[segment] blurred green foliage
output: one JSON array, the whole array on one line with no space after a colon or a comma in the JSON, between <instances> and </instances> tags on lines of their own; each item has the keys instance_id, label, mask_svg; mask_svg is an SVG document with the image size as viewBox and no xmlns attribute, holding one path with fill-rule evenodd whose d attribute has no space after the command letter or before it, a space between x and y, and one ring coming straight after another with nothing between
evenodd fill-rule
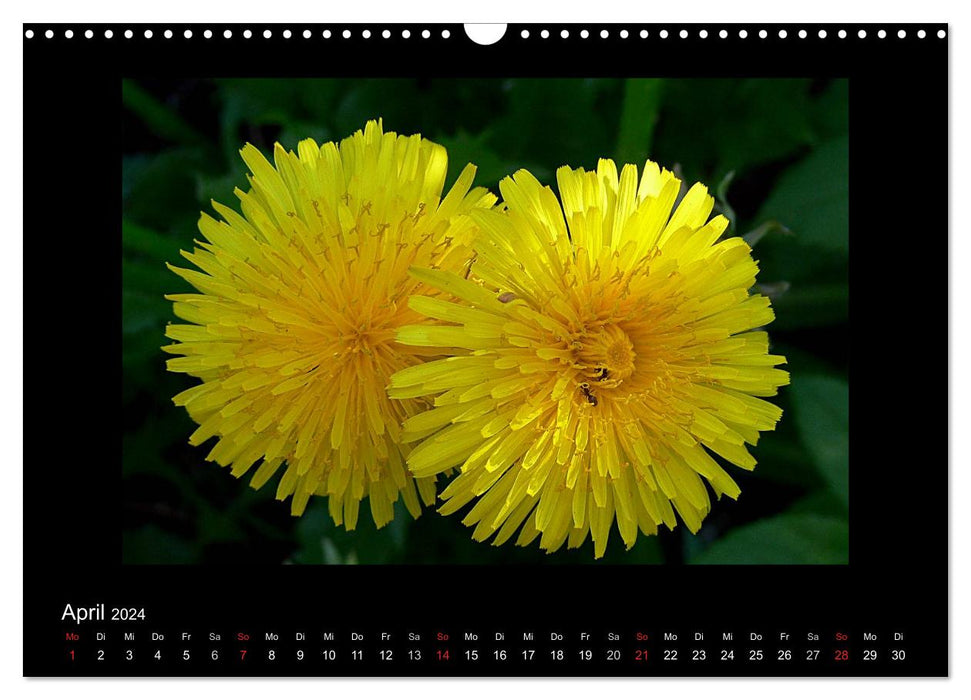
<instances>
[{"instance_id":1,"label":"blurred green foliage","mask_svg":"<svg viewBox=\"0 0 971 700\"><path fill-rule=\"evenodd\" d=\"M682 528L640 540L627 552L615 532L603 563L846 563L848 555L848 92L845 80L496 79L492 80L228 79L124 82L122 215L124 563L593 563L591 545L546 556L538 548L494 547L474 542L456 515L445 519L429 510L415 522L401 508L393 522L379 532L366 516L352 534L333 526L322 502L313 503L303 518L290 518L288 504L275 502L270 484L258 493L205 459L208 447L189 448L190 419L169 400L193 380L165 372L164 325L174 317L163 295L189 289L163 266L193 245L198 217L212 199L234 206L233 188L247 184L238 149L248 140L267 152L275 141L294 149L300 139L340 140L376 116L398 133L419 132L449 148L449 184L468 161L478 165L476 184L497 190L498 180L524 167L555 188L554 169L563 164L593 168L600 156L641 164L648 157L710 187L733 224L726 235L744 235L767 223L755 248L763 291L773 295L778 320L769 328L775 352L787 355L793 383L775 399L786 411L776 432L765 434L754 452L760 464L752 475L729 466L743 490L739 500L718 502L696 536Z\"/></svg>"}]
</instances>

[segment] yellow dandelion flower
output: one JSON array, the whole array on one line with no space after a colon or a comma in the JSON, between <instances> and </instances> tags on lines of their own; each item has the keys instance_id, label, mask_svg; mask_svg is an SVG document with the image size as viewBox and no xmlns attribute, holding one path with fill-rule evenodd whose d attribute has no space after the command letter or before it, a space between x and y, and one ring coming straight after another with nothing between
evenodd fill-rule
<instances>
[{"instance_id":1,"label":"yellow dandelion flower","mask_svg":"<svg viewBox=\"0 0 971 700\"><path fill-rule=\"evenodd\" d=\"M492 207L496 198L482 189L470 190L476 168L467 165L448 194L442 198L447 165L446 149L420 137L383 133L381 122L373 122L339 144L302 141L296 154L276 145L273 165L251 144L240 152L250 171L250 192L236 191L242 214L213 202L223 222L202 214L198 227L207 240L184 256L201 271L169 267L201 293L169 295L175 314L189 324L169 324L166 335L177 342L163 349L183 357L168 360L168 369L197 377L203 382L173 397L200 426L189 438L193 446L219 436L208 457L240 476L262 459L250 483L258 489L285 463L276 494L280 500L292 495L292 514L301 515L311 495L327 496L333 521L354 529L361 501L366 495L377 527L390 522L399 493L414 517L420 513L419 495L428 506L435 501L434 477L412 478L404 463L408 446L400 443L400 423L424 409L424 400L390 400L385 392L391 373L422 363L426 349L403 347L394 340L399 327L423 318L406 306L409 295L434 292L407 273L411 265L461 271L471 264L469 242L475 228L467 213L476 207Z\"/></svg>"},{"instance_id":2,"label":"yellow dandelion flower","mask_svg":"<svg viewBox=\"0 0 971 700\"><path fill-rule=\"evenodd\" d=\"M502 544L519 529L518 544L525 545L539 536L543 550L580 546L590 532L598 558L603 555L614 520L628 549L640 533L656 534L658 526L676 527L675 512L693 533L711 508L706 482L717 496L736 498L741 490L713 456L750 471L757 463L745 447L778 422L782 410L761 399L788 383L788 372L775 368L785 357L769 354L767 333L756 329L774 319L768 298L750 292L758 270L748 245L738 236L719 240L728 223L722 215L708 220L714 203L703 185L693 185L672 214L681 184L671 173L648 161L640 180L633 164L618 173L612 160L601 160L595 173L563 167L557 171L560 200L525 170L499 184L508 212L480 211L471 215L480 228L472 280L445 270L415 269L414 277L459 299L461 303L423 296L411 298L412 309L449 325L410 325L399 330L399 342L432 350L453 346L469 353L402 370L392 376L390 395L402 400L434 395L434 408L404 421L403 440L420 441L407 460L414 475L425 478L461 464L461 471L443 493L445 515L476 501L463 522L475 528L473 538Z\"/></svg>"}]
</instances>

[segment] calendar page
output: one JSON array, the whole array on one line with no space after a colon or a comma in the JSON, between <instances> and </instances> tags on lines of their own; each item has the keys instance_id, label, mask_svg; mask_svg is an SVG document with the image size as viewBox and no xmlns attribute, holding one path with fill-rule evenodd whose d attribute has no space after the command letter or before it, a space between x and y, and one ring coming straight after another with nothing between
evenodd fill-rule
<instances>
[{"instance_id":1,"label":"calendar page","mask_svg":"<svg viewBox=\"0 0 971 700\"><path fill-rule=\"evenodd\" d=\"M276 24L24 25L26 440L35 446L25 464L25 676L948 676L948 459L945 439L948 209L948 27L944 25L423 25Z\"/></svg>"}]
</instances>

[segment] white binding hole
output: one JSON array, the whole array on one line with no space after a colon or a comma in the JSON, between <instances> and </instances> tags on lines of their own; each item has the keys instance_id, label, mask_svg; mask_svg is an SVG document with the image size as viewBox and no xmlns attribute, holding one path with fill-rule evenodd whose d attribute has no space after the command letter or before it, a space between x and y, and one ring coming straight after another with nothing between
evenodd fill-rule
<instances>
[{"instance_id":1,"label":"white binding hole","mask_svg":"<svg viewBox=\"0 0 971 700\"><path fill-rule=\"evenodd\" d=\"M866 31L861 29L858 33L858 38L862 39L866 38L867 34L867 32Z\"/></svg>"},{"instance_id":2,"label":"white binding hole","mask_svg":"<svg viewBox=\"0 0 971 700\"><path fill-rule=\"evenodd\" d=\"M819 30L818 35L819 39L824 39L828 36L826 30Z\"/></svg>"},{"instance_id":3,"label":"white binding hole","mask_svg":"<svg viewBox=\"0 0 971 700\"><path fill-rule=\"evenodd\" d=\"M838 37L841 39L845 39L847 35L847 34L846 30L841 29L838 33Z\"/></svg>"},{"instance_id":4,"label":"white binding hole","mask_svg":"<svg viewBox=\"0 0 971 700\"><path fill-rule=\"evenodd\" d=\"M897 33L898 38L902 39L906 38L906 31L902 29L900 31L899 29L898 34Z\"/></svg>"},{"instance_id":5,"label":"white binding hole","mask_svg":"<svg viewBox=\"0 0 971 700\"><path fill-rule=\"evenodd\" d=\"M664 29L662 29L659 33L659 37L662 39L666 39L668 36L668 31Z\"/></svg>"},{"instance_id":6,"label":"white binding hole","mask_svg":"<svg viewBox=\"0 0 971 700\"><path fill-rule=\"evenodd\" d=\"M739 38L743 39L747 38L748 35L747 30L743 29L739 31Z\"/></svg>"},{"instance_id":7,"label":"white binding hole","mask_svg":"<svg viewBox=\"0 0 971 700\"><path fill-rule=\"evenodd\" d=\"M560 34L561 38L566 39L569 37L569 31L565 29L563 30L562 30Z\"/></svg>"},{"instance_id":8,"label":"white binding hole","mask_svg":"<svg viewBox=\"0 0 971 700\"><path fill-rule=\"evenodd\" d=\"M386 39L390 38L391 34L390 30L386 29L382 31L382 36L385 40Z\"/></svg>"},{"instance_id":9,"label":"white binding hole","mask_svg":"<svg viewBox=\"0 0 971 700\"><path fill-rule=\"evenodd\" d=\"M524 29L521 33L521 38L526 39L528 39L530 34L529 35L529 31Z\"/></svg>"},{"instance_id":10,"label":"white binding hole","mask_svg":"<svg viewBox=\"0 0 971 700\"><path fill-rule=\"evenodd\" d=\"M207 29L206 29L203 34L204 38L209 39L211 38L213 34L211 30Z\"/></svg>"},{"instance_id":11,"label":"white binding hole","mask_svg":"<svg viewBox=\"0 0 971 700\"><path fill-rule=\"evenodd\" d=\"M719 31L719 37L722 39L726 39L728 35L728 34L727 30L723 29Z\"/></svg>"},{"instance_id":12,"label":"white binding hole","mask_svg":"<svg viewBox=\"0 0 971 700\"><path fill-rule=\"evenodd\" d=\"M430 31L426 29L421 32L421 35L423 39L429 39L431 35Z\"/></svg>"},{"instance_id":13,"label":"white binding hole","mask_svg":"<svg viewBox=\"0 0 971 700\"><path fill-rule=\"evenodd\" d=\"M485 46L493 44L499 41L505 35L507 28L507 24L493 23L469 23L463 25L463 30L468 38L477 44ZM450 38L450 33L447 29L442 32L442 37L446 39ZM529 34L525 29L521 34L522 38L528 38Z\"/></svg>"},{"instance_id":14,"label":"white binding hole","mask_svg":"<svg viewBox=\"0 0 971 700\"><path fill-rule=\"evenodd\" d=\"M344 31L343 29L342 35L344 39L350 39L352 35L352 33L349 29L345 29Z\"/></svg>"},{"instance_id":15,"label":"white binding hole","mask_svg":"<svg viewBox=\"0 0 971 700\"><path fill-rule=\"evenodd\" d=\"M620 31L620 39L624 39L628 38L629 34L628 30L624 29Z\"/></svg>"},{"instance_id":16,"label":"white binding hole","mask_svg":"<svg viewBox=\"0 0 971 700\"><path fill-rule=\"evenodd\" d=\"M540 38L545 39L549 37L549 31L545 29L543 29L540 33Z\"/></svg>"},{"instance_id":17,"label":"white binding hole","mask_svg":"<svg viewBox=\"0 0 971 700\"><path fill-rule=\"evenodd\" d=\"M885 30L881 29L880 31L879 29L877 36L881 39L885 38L887 34Z\"/></svg>"},{"instance_id":18,"label":"white binding hole","mask_svg":"<svg viewBox=\"0 0 971 700\"><path fill-rule=\"evenodd\" d=\"M922 29L917 32L917 34L918 38L923 39L926 37L926 31Z\"/></svg>"},{"instance_id":19,"label":"white binding hole","mask_svg":"<svg viewBox=\"0 0 971 700\"><path fill-rule=\"evenodd\" d=\"M166 30L163 34L164 38L169 39L171 39L174 33L170 30Z\"/></svg>"},{"instance_id":20,"label":"white binding hole","mask_svg":"<svg viewBox=\"0 0 971 700\"><path fill-rule=\"evenodd\" d=\"M29 29L25 31L25 37L28 39L32 39L34 36L34 31Z\"/></svg>"},{"instance_id":21,"label":"white binding hole","mask_svg":"<svg viewBox=\"0 0 971 700\"><path fill-rule=\"evenodd\" d=\"M450 38L450 31L446 29L442 31L441 36L444 40Z\"/></svg>"},{"instance_id":22,"label":"white binding hole","mask_svg":"<svg viewBox=\"0 0 971 700\"><path fill-rule=\"evenodd\" d=\"M787 32L785 29L781 29L778 34L779 38L784 39L787 37Z\"/></svg>"},{"instance_id":23,"label":"white binding hole","mask_svg":"<svg viewBox=\"0 0 971 700\"><path fill-rule=\"evenodd\" d=\"M371 38L371 34L370 30L366 29L362 31L362 38L367 39Z\"/></svg>"},{"instance_id":24,"label":"white binding hole","mask_svg":"<svg viewBox=\"0 0 971 700\"><path fill-rule=\"evenodd\" d=\"M151 39L154 33L150 30L145 30L144 35L145 39Z\"/></svg>"},{"instance_id":25,"label":"white binding hole","mask_svg":"<svg viewBox=\"0 0 971 700\"><path fill-rule=\"evenodd\" d=\"M243 31L243 38L248 39L252 37L252 33L251 30L247 29Z\"/></svg>"},{"instance_id":26,"label":"white binding hole","mask_svg":"<svg viewBox=\"0 0 971 700\"><path fill-rule=\"evenodd\" d=\"M404 31L403 29L401 36L405 39L406 39L410 38L411 34L409 30L405 29Z\"/></svg>"},{"instance_id":27,"label":"white binding hole","mask_svg":"<svg viewBox=\"0 0 971 700\"><path fill-rule=\"evenodd\" d=\"M72 30L69 29L65 31L65 38L69 39L73 38L73 34L74 35Z\"/></svg>"},{"instance_id":28,"label":"white binding hole","mask_svg":"<svg viewBox=\"0 0 971 700\"><path fill-rule=\"evenodd\" d=\"M184 38L189 39L191 39L193 35L192 31L188 29L187 28L184 32Z\"/></svg>"},{"instance_id":29,"label":"white binding hole","mask_svg":"<svg viewBox=\"0 0 971 700\"><path fill-rule=\"evenodd\" d=\"M942 29L937 32L937 34L938 38L943 39L947 36L946 30Z\"/></svg>"},{"instance_id":30,"label":"white binding hole","mask_svg":"<svg viewBox=\"0 0 971 700\"><path fill-rule=\"evenodd\" d=\"M273 36L271 30L268 29L263 31L263 36L265 39L269 39Z\"/></svg>"},{"instance_id":31,"label":"white binding hole","mask_svg":"<svg viewBox=\"0 0 971 700\"><path fill-rule=\"evenodd\" d=\"M640 38L644 39L648 38L649 34L647 29L642 29L639 34Z\"/></svg>"},{"instance_id":32,"label":"white binding hole","mask_svg":"<svg viewBox=\"0 0 971 700\"><path fill-rule=\"evenodd\" d=\"M582 29L580 33L580 37L583 39L587 39L589 36L589 31L585 29Z\"/></svg>"},{"instance_id":33,"label":"white binding hole","mask_svg":"<svg viewBox=\"0 0 971 700\"><path fill-rule=\"evenodd\" d=\"M303 31L302 36L306 39L310 39L312 35L312 31L308 29Z\"/></svg>"},{"instance_id":34,"label":"white binding hole","mask_svg":"<svg viewBox=\"0 0 971 700\"><path fill-rule=\"evenodd\" d=\"M688 38L688 32L686 29L682 29L679 34L680 38L684 39Z\"/></svg>"},{"instance_id":35,"label":"white binding hole","mask_svg":"<svg viewBox=\"0 0 971 700\"><path fill-rule=\"evenodd\" d=\"M704 39L708 37L708 33L707 30L703 29L699 31L699 38Z\"/></svg>"},{"instance_id":36,"label":"white binding hole","mask_svg":"<svg viewBox=\"0 0 971 700\"><path fill-rule=\"evenodd\" d=\"M291 30L287 29L285 29L282 34L285 39L287 39L291 38L292 34Z\"/></svg>"},{"instance_id":37,"label":"white binding hole","mask_svg":"<svg viewBox=\"0 0 971 700\"><path fill-rule=\"evenodd\" d=\"M808 35L807 31L803 29L798 32L798 35L800 39L805 39Z\"/></svg>"},{"instance_id":38,"label":"white binding hole","mask_svg":"<svg viewBox=\"0 0 971 700\"><path fill-rule=\"evenodd\" d=\"M45 37L49 39L53 38L54 34L54 32L50 29L45 32Z\"/></svg>"},{"instance_id":39,"label":"white binding hole","mask_svg":"<svg viewBox=\"0 0 971 700\"><path fill-rule=\"evenodd\" d=\"M325 39L329 39L330 38L332 34L330 30L324 30L322 33L322 37Z\"/></svg>"},{"instance_id":40,"label":"white binding hole","mask_svg":"<svg viewBox=\"0 0 971 700\"><path fill-rule=\"evenodd\" d=\"M224 31L223 35L225 39L230 39L232 36L232 31L228 29Z\"/></svg>"},{"instance_id":41,"label":"white binding hole","mask_svg":"<svg viewBox=\"0 0 971 700\"><path fill-rule=\"evenodd\" d=\"M602 39L606 39L610 36L608 30L605 29L600 31L600 36Z\"/></svg>"},{"instance_id":42,"label":"white binding hole","mask_svg":"<svg viewBox=\"0 0 971 700\"><path fill-rule=\"evenodd\" d=\"M763 29L764 30L760 30L758 34L760 38L764 39L768 37L768 33L767 31Z\"/></svg>"},{"instance_id":43,"label":"white binding hole","mask_svg":"<svg viewBox=\"0 0 971 700\"><path fill-rule=\"evenodd\" d=\"M85 38L89 39L93 38L94 34L92 30L91 31L90 29L85 31L85 35L84 33Z\"/></svg>"},{"instance_id":44,"label":"white binding hole","mask_svg":"<svg viewBox=\"0 0 971 700\"><path fill-rule=\"evenodd\" d=\"M110 29L105 31L104 35L106 39L110 39L113 37L113 33Z\"/></svg>"}]
</instances>

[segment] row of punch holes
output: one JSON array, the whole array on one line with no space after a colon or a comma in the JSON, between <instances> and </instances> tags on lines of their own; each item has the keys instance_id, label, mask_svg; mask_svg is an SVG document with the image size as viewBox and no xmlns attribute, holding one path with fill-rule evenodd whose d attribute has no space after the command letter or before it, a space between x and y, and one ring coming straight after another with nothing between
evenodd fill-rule
<instances>
[{"instance_id":1,"label":"row of punch holes","mask_svg":"<svg viewBox=\"0 0 971 700\"><path fill-rule=\"evenodd\" d=\"M255 33L248 28L237 32L245 39L262 36L265 40L273 38L277 33L285 39L300 37L311 40L315 35L327 39L340 37L350 39L356 36L363 39L378 37L389 39L397 33L403 40L413 37L411 29L371 31L368 27L356 30L346 29L335 33L328 29L316 33L309 29L299 30L284 29L275 31L270 29ZM804 29L790 31L783 28L770 30L724 29L709 31L705 28L670 31L662 28L655 33L659 39L676 38L687 39L693 36L704 40L710 36L726 39L733 34L740 39L754 38L767 39L770 35L779 39L795 38L807 39L811 33ZM647 39L653 35L646 29L635 30L621 29L612 31L607 29L592 32L587 29L564 29L555 32L543 28L533 34L527 29L520 30L520 39L540 38L545 39L558 36L562 39L577 37L584 39L598 36L603 40L615 35L623 40L632 37ZM854 35L860 40L871 36L866 29L852 30L841 29L835 30L820 29L812 33L821 40L835 35L841 40ZM207 39L220 36L225 39L231 39L238 33L228 28L221 31L184 29L181 34L186 40L198 36ZM117 35L129 39L136 37L136 31L131 29L117 29ZM157 32L159 37L170 40L177 35L171 28ZM432 29L415 30L415 36L428 40L432 35ZM144 39L156 38L155 30L145 29L137 32ZM59 30L64 38L71 39L75 37L74 29L66 28ZM87 39L92 39L96 36L94 30L88 29L77 33ZM443 39L448 39L452 36L449 29L436 30L435 33ZM502 34L492 41L481 41L477 39L476 32L467 30L471 38L479 43L495 43ZM116 30L105 29L102 36L107 40L116 37ZM55 29L46 29L41 35L49 40L56 36ZM875 33L876 38L883 39L889 35L886 29L879 29ZM896 33L897 38L904 39L909 35L906 29L898 29ZM915 32L918 39L925 39L929 35L923 28ZM36 35L33 29L27 29L24 36L30 40ZM936 31L937 38L944 39L948 33L943 29Z\"/></svg>"},{"instance_id":2,"label":"row of punch holes","mask_svg":"<svg viewBox=\"0 0 971 700\"><path fill-rule=\"evenodd\" d=\"M350 40L356 33L348 29L335 33L327 28L318 34L309 29L293 31L289 29L278 30L278 32L268 29L255 33L249 29L238 31L227 29L221 31L209 29L199 30L186 29L180 32L183 38L190 39L197 36L206 39L218 38L231 39L236 35L248 39L261 36L265 39L271 39L277 34L285 39L301 36L306 40L318 36L327 39L338 37ZM140 38L151 39L159 36L165 39L172 39L177 33L170 29L158 32L148 29L135 31L131 29L121 30L105 29L102 36L106 39L113 39L117 35L132 40L137 34ZM393 36L392 31L388 29L378 32L373 32L369 29L363 29L356 32L358 38L368 39L375 35L388 40ZM77 35L89 39L94 38L95 32L90 28ZM42 33L46 39L52 39L57 35L53 29L48 29ZM65 29L62 34L65 39L75 38L75 32L71 29ZM452 36L450 30L442 29L438 34L443 39L448 39ZM408 39L412 37L411 29L403 29L400 33L401 38ZM432 32L426 29L421 31L417 35L425 39L431 38ZM24 36L28 39L34 38L35 31L27 29Z\"/></svg>"},{"instance_id":3,"label":"row of punch holes","mask_svg":"<svg viewBox=\"0 0 971 700\"><path fill-rule=\"evenodd\" d=\"M783 28L776 30L761 29L750 33L748 29L742 28L730 31L724 28L717 31L702 28L694 30L684 29L671 33L666 29L660 29L656 34L658 38L665 39L672 37L687 39L693 36L704 40L711 36L726 39L733 34L741 40L756 36L761 39L767 39L770 35L783 39L797 37L804 40L810 36L810 32L805 29L790 32ZM820 29L813 34L821 40L834 35L843 40L854 33L845 29L833 30ZM630 31L626 29L621 29L615 33L623 40L636 35L642 39L650 39L651 33L646 29ZM587 39L594 35L587 29L582 29L575 33L582 39ZM539 39L547 39L553 36L549 30L543 29L538 32ZM568 39L573 35L569 29L562 29L559 33L560 38ZM864 29L855 30L855 35L861 39L867 38L868 32ZM888 32L884 29L879 29L874 34L880 39L887 38ZM600 39L609 39L611 34L610 30L604 29L599 32ZM920 40L929 36L926 30L918 29L915 34ZM908 34L905 29L899 29L896 33L897 38L904 39ZM520 32L521 38L528 40L531 36L529 30L525 29ZM944 39L947 33L943 28L937 31L938 38Z\"/></svg>"}]
</instances>

